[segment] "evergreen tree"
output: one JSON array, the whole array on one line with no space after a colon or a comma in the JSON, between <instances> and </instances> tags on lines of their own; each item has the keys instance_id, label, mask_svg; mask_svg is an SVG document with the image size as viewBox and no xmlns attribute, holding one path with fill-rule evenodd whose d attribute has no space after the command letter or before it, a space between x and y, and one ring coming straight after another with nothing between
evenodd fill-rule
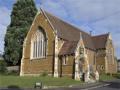
<instances>
[{"instance_id":1,"label":"evergreen tree","mask_svg":"<svg viewBox=\"0 0 120 90\"><path fill-rule=\"evenodd\" d=\"M11 22L7 29L6 36L5 34L5 39L4 58L7 62L12 64L13 65L20 64L20 62L22 55L22 51L24 38L25 38L30 27L35 16L37 12L37 10L35 5L34 0L17 0L15 4L13 6L13 10L11 14Z\"/></svg>"}]
</instances>

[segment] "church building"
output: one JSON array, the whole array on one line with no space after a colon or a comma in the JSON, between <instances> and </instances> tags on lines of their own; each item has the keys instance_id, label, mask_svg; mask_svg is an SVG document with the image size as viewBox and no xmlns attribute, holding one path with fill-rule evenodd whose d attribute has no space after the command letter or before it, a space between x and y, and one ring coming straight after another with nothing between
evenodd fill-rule
<instances>
[{"instance_id":1,"label":"church building","mask_svg":"<svg viewBox=\"0 0 120 90\"><path fill-rule=\"evenodd\" d=\"M117 63L114 58L114 47L111 35L112 34L108 33L101 35L93 36L74 26L49 13L41 9L36 15L29 31L24 41L23 48L23 54L21 62L21 67L20 74L21 76L36 75L36 76L41 74L46 73L51 76L58 77L67 77L72 78L76 80L80 80L84 77L82 76L87 73L88 77L88 78L92 77L94 72L98 71L99 74L104 73L116 73L117 71Z\"/></svg>"}]
</instances>

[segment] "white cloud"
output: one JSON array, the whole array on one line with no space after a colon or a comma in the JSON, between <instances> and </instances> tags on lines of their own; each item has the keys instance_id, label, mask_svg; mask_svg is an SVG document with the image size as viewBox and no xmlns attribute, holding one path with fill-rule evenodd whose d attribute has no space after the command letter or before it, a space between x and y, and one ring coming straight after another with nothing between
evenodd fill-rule
<instances>
[{"instance_id":1,"label":"white cloud","mask_svg":"<svg viewBox=\"0 0 120 90\"><path fill-rule=\"evenodd\" d=\"M5 7L0 7L0 43L1 41L0 46L0 51L2 51L3 53L4 49L4 38L8 24L10 23L10 10Z\"/></svg>"},{"instance_id":2,"label":"white cloud","mask_svg":"<svg viewBox=\"0 0 120 90\"><path fill-rule=\"evenodd\" d=\"M63 2L63 6L64 4L65 9L67 9L69 14L71 14L71 15L74 19L78 19L79 21L86 22L95 21L93 20L99 19L105 16L109 16L109 15L114 13L120 11L120 9L118 8L120 4L120 0L113 0L115 1L111 0L62 0Z\"/></svg>"},{"instance_id":3,"label":"white cloud","mask_svg":"<svg viewBox=\"0 0 120 90\"><path fill-rule=\"evenodd\" d=\"M92 30L94 30L93 33L98 34L104 33L107 32L111 32L112 34L116 49L117 55L120 59L120 42L118 38L120 35L120 29L119 31L120 25L120 10L119 6L120 4L120 0L42 0L42 7L46 10L61 18L62 18L67 21L82 28L84 30L88 32ZM0 7L0 33L5 32L6 26L9 24L10 20L10 11L5 7ZM37 4L37 7L40 8L40 0L36 0Z\"/></svg>"},{"instance_id":4,"label":"white cloud","mask_svg":"<svg viewBox=\"0 0 120 90\"><path fill-rule=\"evenodd\" d=\"M120 42L117 38L119 37L120 33L120 16L120 10L119 6L120 4L120 0L61 0L57 1L51 0L43 0L44 2L42 4L43 7L50 12L51 12L56 15L70 22L71 23L75 24L79 27L80 27L84 30L88 32L89 31L93 30L93 33L98 34L106 33L107 32L111 32L113 37L114 42L117 50L117 54L118 57L120 58L120 51L119 52L118 50L120 50Z\"/></svg>"},{"instance_id":5,"label":"white cloud","mask_svg":"<svg viewBox=\"0 0 120 90\"><path fill-rule=\"evenodd\" d=\"M10 10L5 7L0 7L0 24L4 25L8 25L10 20Z\"/></svg>"},{"instance_id":6,"label":"white cloud","mask_svg":"<svg viewBox=\"0 0 120 90\"><path fill-rule=\"evenodd\" d=\"M63 8L61 3L56 2L53 0L42 0L42 6L39 2L37 5L38 10L40 7L43 7L45 10L50 12L57 16L62 17L60 18L64 18L63 19L68 17L67 13L64 8Z\"/></svg>"}]
</instances>

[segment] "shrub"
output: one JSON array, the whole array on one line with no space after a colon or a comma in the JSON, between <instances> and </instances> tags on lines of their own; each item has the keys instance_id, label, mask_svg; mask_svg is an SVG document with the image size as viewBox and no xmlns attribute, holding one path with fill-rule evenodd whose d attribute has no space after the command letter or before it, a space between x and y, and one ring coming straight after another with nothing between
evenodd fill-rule
<instances>
[{"instance_id":1,"label":"shrub","mask_svg":"<svg viewBox=\"0 0 120 90\"><path fill-rule=\"evenodd\" d=\"M48 75L47 71L45 71L39 76L44 76L42 77L48 76Z\"/></svg>"},{"instance_id":2,"label":"shrub","mask_svg":"<svg viewBox=\"0 0 120 90\"><path fill-rule=\"evenodd\" d=\"M19 72L14 70L10 71L7 71L6 75L12 75L16 76L19 75Z\"/></svg>"},{"instance_id":3,"label":"shrub","mask_svg":"<svg viewBox=\"0 0 120 90\"><path fill-rule=\"evenodd\" d=\"M0 73L2 74L7 72L7 67L6 69L7 65L6 62L4 60L0 60Z\"/></svg>"},{"instance_id":4,"label":"shrub","mask_svg":"<svg viewBox=\"0 0 120 90\"><path fill-rule=\"evenodd\" d=\"M113 74L114 77L118 79L120 79L120 73L115 73L117 74Z\"/></svg>"},{"instance_id":5,"label":"shrub","mask_svg":"<svg viewBox=\"0 0 120 90\"><path fill-rule=\"evenodd\" d=\"M105 74L109 76L110 76L110 73Z\"/></svg>"}]
</instances>

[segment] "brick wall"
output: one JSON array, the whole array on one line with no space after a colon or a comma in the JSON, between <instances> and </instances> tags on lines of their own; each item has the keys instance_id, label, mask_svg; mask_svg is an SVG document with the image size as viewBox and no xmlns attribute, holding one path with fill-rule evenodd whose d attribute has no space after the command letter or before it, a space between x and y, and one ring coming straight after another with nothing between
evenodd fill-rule
<instances>
[{"instance_id":1,"label":"brick wall","mask_svg":"<svg viewBox=\"0 0 120 90\"><path fill-rule=\"evenodd\" d=\"M42 13L38 15L37 16L35 20L32 25L31 29L27 36L26 40L26 44L24 53L23 66L23 73L27 75L28 74L40 74L45 72L49 72L47 73L52 74L53 72L53 68L54 52L54 42L55 36L53 30L50 25L48 21ZM32 59L30 58L31 46L31 36L35 33L39 26L43 28L45 31L47 35L48 40L47 45L47 54L46 58L38 59Z\"/></svg>"}]
</instances>

